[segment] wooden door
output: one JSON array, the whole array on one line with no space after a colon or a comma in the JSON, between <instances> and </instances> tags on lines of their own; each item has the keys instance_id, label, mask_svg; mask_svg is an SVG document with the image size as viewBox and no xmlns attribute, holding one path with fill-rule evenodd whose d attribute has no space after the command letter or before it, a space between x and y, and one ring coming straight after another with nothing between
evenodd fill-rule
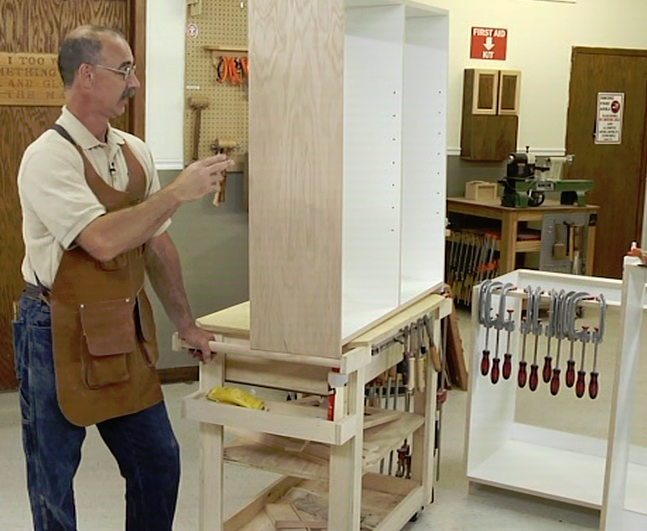
<instances>
[{"instance_id":1,"label":"wooden door","mask_svg":"<svg viewBox=\"0 0 647 531\"><path fill-rule=\"evenodd\" d=\"M60 107L10 106L0 106L0 233L2 237L2 255L0 261L0 389L16 388L12 342L11 320L13 315L12 302L20 297L23 285L20 267L24 252L21 231L21 215L16 183L18 168L24 149L51 124L56 120L60 113ZM117 28L129 37L138 66L138 77L145 72L145 0L0 0L0 52L21 53L57 53L61 39L72 29L81 24L95 24ZM114 126L141 135L144 124L144 79L141 78L142 88L131 103L129 112L114 122Z\"/></svg>"},{"instance_id":2,"label":"wooden door","mask_svg":"<svg viewBox=\"0 0 647 531\"><path fill-rule=\"evenodd\" d=\"M587 203L600 206L597 229L593 275L621 279L622 269L622 260L632 241L640 242L641 238L645 180L645 138L647 93L647 50L598 49L594 48L575 48L573 52L567 125L566 152L575 155L574 163L568 171L568 178L595 180L595 189L587 194ZM595 140L598 93L624 93L623 119L620 144L598 144Z\"/></svg>"}]
</instances>

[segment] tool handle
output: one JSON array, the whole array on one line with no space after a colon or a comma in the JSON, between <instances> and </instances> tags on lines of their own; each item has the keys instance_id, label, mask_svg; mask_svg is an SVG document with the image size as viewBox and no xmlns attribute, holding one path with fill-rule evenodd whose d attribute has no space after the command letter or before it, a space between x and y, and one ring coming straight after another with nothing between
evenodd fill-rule
<instances>
[{"instance_id":1,"label":"tool handle","mask_svg":"<svg viewBox=\"0 0 647 531\"><path fill-rule=\"evenodd\" d=\"M583 397L585 393L586 384L585 380L586 372L583 370L579 370L577 373L576 392L576 396L579 398Z\"/></svg>"},{"instance_id":2,"label":"tool handle","mask_svg":"<svg viewBox=\"0 0 647 531\"><path fill-rule=\"evenodd\" d=\"M543 374L542 372L543 380L546 384L547 383L551 381L552 363L552 357L548 356L546 356L543 368Z\"/></svg>"},{"instance_id":3,"label":"tool handle","mask_svg":"<svg viewBox=\"0 0 647 531\"><path fill-rule=\"evenodd\" d=\"M565 381L566 386L570 388L574 386L575 380L575 360L568 360Z\"/></svg>"},{"instance_id":4,"label":"tool handle","mask_svg":"<svg viewBox=\"0 0 647 531\"><path fill-rule=\"evenodd\" d=\"M529 380L529 387L531 391L535 391L537 389L539 380L538 371L538 365L536 364L532 364L531 367L530 375Z\"/></svg>"},{"instance_id":5,"label":"tool handle","mask_svg":"<svg viewBox=\"0 0 647 531\"><path fill-rule=\"evenodd\" d=\"M492 369L490 374L492 383L495 384L499 381L500 369L499 365L500 361L500 359L495 357L492 361Z\"/></svg>"},{"instance_id":6,"label":"tool handle","mask_svg":"<svg viewBox=\"0 0 647 531\"><path fill-rule=\"evenodd\" d=\"M520 388L524 388L527 380L527 370L526 372L527 362L525 361L520 361L519 364L519 368L517 382L518 380L518 385Z\"/></svg>"},{"instance_id":7,"label":"tool handle","mask_svg":"<svg viewBox=\"0 0 647 531\"><path fill-rule=\"evenodd\" d=\"M550 388L550 391L553 396L557 395L559 391L560 383L560 372L561 372L559 368L554 368L552 372L552 376Z\"/></svg>"},{"instance_id":8,"label":"tool handle","mask_svg":"<svg viewBox=\"0 0 647 531\"><path fill-rule=\"evenodd\" d=\"M598 373L596 372L591 372L590 374L589 391L589 395L591 399L595 399L597 397L599 389L598 378Z\"/></svg>"},{"instance_id":9,"label":"tool handle","mask_svg":"<svg viewBox=\"0 0 647 531\"><path fill-rule=\"evenodd\" d=\"M505 355L504 353L504 361L503 365L502 374L503 378L507 380L508 379L510 378L512 370L512 356L510 353L506 353Z\"/></svg>"},{"instance_id":10,"label":"tool handle","mask_svg":"<svg viewBox=\"0 0 647 531\"><path fill-rule=\"evenodd\" d=\"M490 362L489 358L490 352L488 349L484 349L486 350L483 350L483 355L480 367L482 376L486 376L488 374L490 367Z\"/></svg>"}]
</instances>

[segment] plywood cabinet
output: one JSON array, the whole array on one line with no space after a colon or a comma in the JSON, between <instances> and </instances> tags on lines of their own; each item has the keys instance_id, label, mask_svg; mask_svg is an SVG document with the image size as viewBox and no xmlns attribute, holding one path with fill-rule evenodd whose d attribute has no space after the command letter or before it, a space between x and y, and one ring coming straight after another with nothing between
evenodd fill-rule
<instances>
[{"instance_id":1,"label":"plywood cabinet","mask_svg":"<svg viewBox=\"0 0 647 531\"><path fill-rule=\"evenodd\" d=\"M509 154L516 151L517 141L521 72L512 70L498 70L466 69L464 75L464 87L461 136L461 157L468 160L481 161L498 161L505 160Z\"/></svg>"},{"instance_id":2,"label":"plywood cabinet","mask_svg":"<svg viewBox=\"0 0 647 531\"><path fill-rule=\"evenodd\" d=\"M250 269L251 345L257 349L333 358L341 356L341 345L384 317L440 286L443 282L446 163L446 122L448 31L448 12L415 1L401 0L389 6L378 0L322 0L295 3L277 0L249 3L250 62L255 65L250 74Z\"/></svg>"}]
</instances>

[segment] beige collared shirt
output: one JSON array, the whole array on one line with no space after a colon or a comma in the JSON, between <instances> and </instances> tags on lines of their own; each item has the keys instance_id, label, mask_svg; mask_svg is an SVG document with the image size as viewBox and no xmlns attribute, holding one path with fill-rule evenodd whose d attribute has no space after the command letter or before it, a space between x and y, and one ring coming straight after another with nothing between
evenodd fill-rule
<instances>
[{"instance_id":1,"label":"beige collared shirt","mask_svg":"<svg viewBox=\"0 0 647 531\"><path fill-rule=\"evenodd\" d=\"M48 288L52 287L64 251L72 246L79 233L93 220L106 213L106 209L99 201L86 182L83 161L75 147L54 130L47 130L27 148L22 159L18 175L18 186L23 216L23 237L25 244L25 255L22 265L22 273L26 282L37 284L37 279ZM142 140L130 134L109 127L106 144L100 141L64 106L61 115L57 121L83 150L101 178L114 188L123 191L127 188L129 178L125 159L120 146L126 142L144 168L147 179L147 197L161 188L150 150ZM163 233L171 223L168 219L155 235Z\"/></svg>"}]
</instances>

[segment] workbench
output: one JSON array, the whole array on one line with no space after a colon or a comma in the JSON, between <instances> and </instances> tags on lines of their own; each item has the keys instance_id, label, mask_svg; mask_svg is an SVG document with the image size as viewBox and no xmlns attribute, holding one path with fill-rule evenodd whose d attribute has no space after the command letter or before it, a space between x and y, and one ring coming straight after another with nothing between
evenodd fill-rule
<instances>
[{"instance_id":1,"label":"workbench","mask_svg":"<svg viewBox=\"0 0 647 531\"><path fill-rule=\"evenodd\" d=\"M562 214L585 213L589 220L586 231L586 253L584 274L590 276L592 272L595 244L596 218L599 206L589 205L581 207L570 205L562 205L556 201L547 199L544 204L536 207L520 208L502 207L499 199L488 201L478 201L455 197L447 199L447 214L450 219L452 214L461 214L474 217L501 221L500 236L498 244L499 258L499 265L498 274L505 274L516 269L516 259L518 253L540 252L541 248L541 240L535 239L525 240L519 238L519 224L523 222L541 222L546 214Z\"/></svg>"},{"instance_id":2,"label":"workbench","mask_svg":"<svg viewBox=\"0 0 647 531\"><path fill-rule=\"evenodd\" d=\"M245 303L197 319L200 327L215 334L216 342L211 345L218 353L210 363L201 364L199 390L183 399L183 416L200 422L201 458L200 531L262 531L276 529L270 509L292 507L295 519L327 521L327 531L399 530L433 499L437 374L429 361L422 372L424 383L411 396L410 411L397 411L397 419L366 429L364 424L386 412L375 408L365 409L365 386L404 359L402 345L391 340L405 327L427 316L435 337L440 338L441 322L451 311L452 301L441 294L431 294L403 309L345 345L339 358L327 358L257 350L250 346L250 305ZM260 493L245 507L225 521L223 506L223 465L225 461L283 474L282 478ZM306 394L311 397L294 401L266 401L265 410L249 409L207 400L206 395L215 385L243 384ZM404 439L411 445L410 479L379 473L379 461L401 448ZM243 431L243 436L224 447L224 427ZM332 415L325 405L325 396L335 396ZM318 397L323 397L324 407L317 407Z\"/></svg>"}]
</instances>

